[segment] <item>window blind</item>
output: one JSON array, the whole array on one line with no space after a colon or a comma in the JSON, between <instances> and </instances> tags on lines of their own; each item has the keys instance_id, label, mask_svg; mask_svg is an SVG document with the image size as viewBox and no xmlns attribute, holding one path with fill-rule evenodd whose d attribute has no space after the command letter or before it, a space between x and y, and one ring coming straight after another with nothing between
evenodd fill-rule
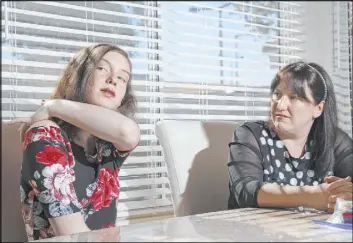
<instances>
[{"instance_id":1,"label":"window blind","mask_svg":"<svg viewBox=\"0 0 353 243\"><path fill-rule=\"evenodd\" d=\"M161 148L154 133L155 122L162 119L250 121L267 118L269 114L269 86L276 72L286 64L301 59L303 37L301 17L304 11L300 2L264 1L173 2L143 1L120 2L100 1L65 1L61 2L33 1L20 2L2 1L2 119L7 120L16 117L27 117L37 109L42 99L48 98L61 72L71 56L83 47L100 42L116 44L129 52L133 65L133 86L138 102L137 120L142 132L140 144L129 157L120 172L121 190L117 219L118 224L128 223L131 219L164 214L172 214L173 210L165 164ZM342 60L337 75L346 72ZM335 56L343 57L343 50ZM343 85L343 97L347 97ZM341 99L344 105L348 101ZM343 118L343 125L348 125Z\"/></svg>"},{"instance_id":2,"label":"window blind","mask_svg":"<svg viewBox=\"0 0 353 243\"><path fill-rule=\"evenodd\" d=\"M352 10L352 3L347 1L339 1L335 2L332 2L333 44L333 48L332 77L336 94L340 127L352 137L352 112L351 91L350 91L352 80L352 66L350 54L352 51L352 37L351 33L352 25L352 20L351 16Z\"/></svg>"},{"instance_id":3,"label":"window blind","mask_svg":"<svg viewBox=\"0 0 353 243\"><path fill-rule=\"evenodd\" d=\"M155 2L149 1L120 2L74 1L53 2L45 1L23 1L19 2L1 2L2 13L2 119L7 120L16 117L28 117L39 107L41 99L47 99L52 92L60 74L68 61L78 50L94 43L106 43L115 44L127 51L131 57L133 66L133 89L137 97L138 105L137 121L141 129L141 143L128 158L122 168L119 176L121 188L120 199L118 205L118 223L123 224L136 217L146 217L157 214L172 213L169 186L161 150L154 133L154 125L156 118L158 98L155 84L158 80L159 52L158 45L161 41L159 37L161 31L158 25L160 21L157 14L159 10Z\"/></svg>"},{"instance_id":4,"label":"window blind","mask_svg":"<svg viewBox=\"0 0 353 243\"><path fill-rule=\"evenodd\" d=\"M160 2L161 10L162 47L163 51L159 86L162 98L159 105L162 109L160 113L161 119L216 120L228 120L241 122L268 118L269 112L269 87L272 80L281 67L292 61L301 59L300 54L301 32L300 28L301 8L300 4L289 2L270 1L196 2Z\"/></svg>"}]
</instances>

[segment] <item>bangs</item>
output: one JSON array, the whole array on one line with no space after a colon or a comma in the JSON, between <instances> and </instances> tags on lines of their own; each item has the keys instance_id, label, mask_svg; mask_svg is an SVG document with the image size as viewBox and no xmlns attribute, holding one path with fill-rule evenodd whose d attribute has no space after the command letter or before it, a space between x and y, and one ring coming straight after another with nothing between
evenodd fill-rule
<instances>
[{"instance_id":1,"label":"bangs","mask_svg":"<svg viewBox=\"0 0 353 243\"><path fill-rule=\"evenodd\" d=\"M276 76L274 82L272 82L271 89L272 94L276 88L280 83L284 83L285 85L291 93L307 101L310 101L308 97L307 98L307 94L306 90L310 90L309 85L309 80L312 75L312 73L311 72L297 66L290 66L284 70L281 70Z\"/></svg>"}]
</instances>

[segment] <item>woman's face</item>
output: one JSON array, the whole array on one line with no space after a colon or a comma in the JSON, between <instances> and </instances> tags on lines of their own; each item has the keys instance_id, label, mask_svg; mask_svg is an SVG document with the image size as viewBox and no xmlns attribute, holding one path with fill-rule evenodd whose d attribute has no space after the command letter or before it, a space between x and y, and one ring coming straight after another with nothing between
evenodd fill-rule
<instances>
[{"instance_id":1,"label":"woman's face","mask_svg":"<svg viewBox=\"0 0 353 243\"><path fill-rule=\"evenodd\" d=\"M87 90L87 101L89 104L93 104L113 110L117 110L120 106L126 92L128 83L130 79L131 71L129 63L125 56L116 51L110 51L103 56L103 58L99 61L97 66L92 75L92 79L90 80L88 89Z\"/></svg>"},{"instance_id":2,"label":"woman's face","mask_svg":"<svg viewBox=\"0 0 353 243\"><path fill-rule=\"evenodd\" d=\"M308 128L310 129L315 118L319 117L321 114L323 109L324 103L322 102L317 105L316 106L312 95L310 91L309 87L306 86L306 96L309 101L300 98L295 94L290 91L284 82L280 82L273 92L271 100L271 120L276 130L295 135L300 133L303 128Z\"/></svg>"}]
</instances>

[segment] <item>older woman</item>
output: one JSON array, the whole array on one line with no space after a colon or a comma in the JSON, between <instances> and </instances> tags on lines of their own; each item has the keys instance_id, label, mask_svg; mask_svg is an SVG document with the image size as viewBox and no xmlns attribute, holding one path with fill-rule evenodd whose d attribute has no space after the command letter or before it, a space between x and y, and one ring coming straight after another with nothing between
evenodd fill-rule
<instances>
[{"instance_id":1,"label":"older woman","mask_svg":"<svg viewBox=\"0 0 353 243\"><path fill-rule=\"evenodd\" d=\"M352 139L338 127L336 103L332 81L326 71L318 65L313 63L297 62L285 67L276 75L271 85L271 112L269 121L246 122L234 131L234 138L230 145L230 153L228 167L230 182L229 186L230 194L228 204L229 209L244 207L274 207L278 208L309 207L332 212L337 196L352 201L353 151Z\"/></svg>"}]
</instances>

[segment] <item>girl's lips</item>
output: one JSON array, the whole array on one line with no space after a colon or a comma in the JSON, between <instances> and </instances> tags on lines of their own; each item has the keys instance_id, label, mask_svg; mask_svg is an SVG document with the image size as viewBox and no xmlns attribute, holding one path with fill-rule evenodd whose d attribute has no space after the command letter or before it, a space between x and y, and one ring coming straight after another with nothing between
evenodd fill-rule
<instances>
[{"instance_id":1,"label":"girl's lips","mask_svg":"<svg viewBox=\"0 0 353 243\"><path fill-rule=\"evenodd\" d=\"M115 97L115 92L109 89L102 89L100 90L106 94L108 94L108 96L113 97Z\"/></svg>"}]
</instances>

